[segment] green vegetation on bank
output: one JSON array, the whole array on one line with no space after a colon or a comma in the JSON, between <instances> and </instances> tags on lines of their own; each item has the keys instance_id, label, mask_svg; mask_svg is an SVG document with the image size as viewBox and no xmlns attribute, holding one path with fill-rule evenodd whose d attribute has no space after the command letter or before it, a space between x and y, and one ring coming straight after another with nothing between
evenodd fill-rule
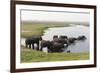
<instances>
[{"instance_id":1,"label":"green vegetation on bank","mask_svg":"<svg viewBox=\"0 0 100 73\"><path fill-rule=\"evenodd\" d=\"M22 23L21 28L21 37L28 38L26 37L39 36L43 35L44 30L48 28L55 27L59 27L70 26L67 24L42 24L41 22L41 24L29 22L27 23Z\"/></svg>"},{"instance_id":2,"label":"green vegetation on bank","mask_svg":"<svg viewBox=\"0 0 100 73\"><path fill-rule=\"evenodd\" d=\"M26 62L24 63L28 62L26 63L35 62L44 62L48 61L46 62L53 61L62 61L75 60L85 60L89 59L89 53L85 52L81 53L65 53L67 52L63 53L47 53L40 51L38 51L27 48L21 46L21 61L22 63Z\"/></svg>"}]
</instances>

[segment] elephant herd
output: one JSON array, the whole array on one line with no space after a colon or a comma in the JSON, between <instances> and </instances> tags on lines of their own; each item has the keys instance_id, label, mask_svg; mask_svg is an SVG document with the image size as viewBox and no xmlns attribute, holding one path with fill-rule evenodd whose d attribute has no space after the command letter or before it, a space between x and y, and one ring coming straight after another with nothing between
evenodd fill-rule
<instances>
[{"instance_id":1,"label":"elephant herd","mask_svg":"<svg viewBox=\"0 0 100 73\"><path fill-rule=\"evenodd\" d=\"M44 49L46 47L48 52L50 53L53 52L62 52L63 50L63 48L68 47L70 44L75 43L76 40L84 40L87 38L83 35L78 37L77 38L73 37L68 38L67 36L63 35L62 35L58 37L58 35L54 35L53 38L54 39L50 41L48 40L43 40L42 37L38 37L40 36L36 37L28 38L25 40L25 44L27 48L30 48L35 49L39 51L43 51L43 47ZM35 46L36 43L37 46ZM70 52L70 51L71 50L67 51Z\"/></svg>"}]
</instances>

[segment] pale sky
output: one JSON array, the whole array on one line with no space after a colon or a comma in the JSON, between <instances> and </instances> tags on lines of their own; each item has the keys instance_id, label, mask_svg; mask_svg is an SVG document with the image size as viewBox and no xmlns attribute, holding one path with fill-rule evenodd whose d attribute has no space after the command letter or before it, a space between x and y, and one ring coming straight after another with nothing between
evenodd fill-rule
<instances>
[{"instance_id":1,"label":"pale sky","mask_svg":"<svg viewBox=\"0 0 100 73\"><path fill-rule=\"evenodd\" d=\"M54 21L65 22L69 21L69 22L73 21L74 22L89 22L90 18L89 19L90 15L89 13L75 12L66 12L68 11L64 12L59 12L45 11L33 11L25 10L21 10L21 20L24 21Z\"/></svg>"}]
</instances>

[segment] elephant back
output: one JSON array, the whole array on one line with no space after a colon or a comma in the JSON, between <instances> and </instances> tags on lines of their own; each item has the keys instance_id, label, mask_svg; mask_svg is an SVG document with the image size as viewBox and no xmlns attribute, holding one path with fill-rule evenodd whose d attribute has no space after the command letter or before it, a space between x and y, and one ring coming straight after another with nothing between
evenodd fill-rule
<instances>
[{"instance_id":1,"label":"elephant back","mask_svg":"<svg viewBox=\"0 0 100 73\"><path fill-rule=\"evenodd\" d=\"M59 38L64 39L68 39L68 37L64 35L60 35L62 36L59 36Z\"/></svg>"}]
</instances>

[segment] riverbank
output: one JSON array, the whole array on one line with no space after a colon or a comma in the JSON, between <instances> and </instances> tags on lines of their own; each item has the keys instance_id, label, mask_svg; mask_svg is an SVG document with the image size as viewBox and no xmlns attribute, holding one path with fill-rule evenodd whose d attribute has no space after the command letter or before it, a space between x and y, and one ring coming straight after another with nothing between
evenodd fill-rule
<instances>
[{"instance_id":1,"label":"riverbank","mask_svg":"<svg viewBox=\"0 0 100 73\"><path fill-rule=\"evenodd\" d=\"M25 38L35 36L39 36L43 35L44 30L48 29L46 28L57 27L62 27L66 26L66 27L70 25L68 24L41 24L27 23L23 23L21 27L21 37ZM25 31L27 32L22 32Z\"/></svg>"},{"instance_id":2,"label":"riverbank","mask_svg":"<svg viewBox=\"0 0 100 73\"><path fill-rule=\"evenodd\" d=\"M37 62L43 62L56 61L62 61L75 60L88 60L89 58L89 53L88 52L78 53L65 53L67 52L63 53L47 53L39 51L28 49L30 48L21 47L21 61L22 63L26 62L24 63Z\"/></svg>"}]
</instances>

